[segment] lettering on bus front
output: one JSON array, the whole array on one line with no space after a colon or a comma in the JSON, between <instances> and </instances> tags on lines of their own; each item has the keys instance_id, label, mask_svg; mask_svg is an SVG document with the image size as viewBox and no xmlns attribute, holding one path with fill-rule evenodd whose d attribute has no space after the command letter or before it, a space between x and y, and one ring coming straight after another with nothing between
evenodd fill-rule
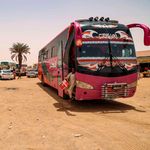
<instances>
[{"instance_id":1,"label":"lettering on bus front","mask_svg":"<svg viewBox=\"0 0 150 150\"><path fill-rule=\"evenodd\" d=\"M118 39L123 39L133 41L132 37L131 37L125 32L121 30L116 31L114 34L106 33L99 33L93 30L87 30L83 32L82 36L83 40L87 38L91 38L104 39L115 39L113 40L117 39L120 40Z\"/></svg>"}]
</instances>

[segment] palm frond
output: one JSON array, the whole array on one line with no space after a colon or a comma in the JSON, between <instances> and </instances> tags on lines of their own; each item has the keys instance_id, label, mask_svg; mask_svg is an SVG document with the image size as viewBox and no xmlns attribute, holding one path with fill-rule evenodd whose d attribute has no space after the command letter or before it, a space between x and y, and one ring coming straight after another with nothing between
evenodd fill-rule
<instances>
[{"instance_id":1,"label":"palm frond","mask_svg":"<svg viewBox=\"0 0 150 150\"><path fill-rule=\"evenodd\" d=\"M16 56L16 54L13 54L11 57L11 58L13 61Z\"/></svg>"},{"instance_id":2,"label":"palm frond","mask_svg":"<svg viewBox=\"0 0 150 150\"><path fill-rule=\"evenodd\" d=\"M24 54L23 57L23 61L27 61L27 58Z\"/></svg>"},{"instance_id":3,"label":"palm frond","mask_svg":"<svg viewBox=\"0 0 150 150\"><path fill-rule=\"evenodd\" d=\"M18 62L18 56L15 57L16 62Z\"/></svg>"}]
</instances>

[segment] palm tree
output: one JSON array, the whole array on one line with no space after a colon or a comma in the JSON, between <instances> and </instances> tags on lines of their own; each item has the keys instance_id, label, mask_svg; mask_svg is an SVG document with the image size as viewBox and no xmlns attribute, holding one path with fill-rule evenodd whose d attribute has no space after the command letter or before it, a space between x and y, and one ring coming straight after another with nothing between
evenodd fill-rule
<instances>
[{"instance_id":1,"label":"palm tree","mask_svg":"<svg viewBox=\"0 0 150 150\"><path fill-rule=\"evenodd\" d=\"M19 68L19 74L20 72L20 71L22 64L23 61L27 61L26 53L27 55L29 53L30 55L30 50L29 52L30 49L28 45L23 43L14 43L10 49L12 57L11 55L11 59L14 60L14 59L18 62L19 66L18 70Z\"/></svg>"}]
</instances>

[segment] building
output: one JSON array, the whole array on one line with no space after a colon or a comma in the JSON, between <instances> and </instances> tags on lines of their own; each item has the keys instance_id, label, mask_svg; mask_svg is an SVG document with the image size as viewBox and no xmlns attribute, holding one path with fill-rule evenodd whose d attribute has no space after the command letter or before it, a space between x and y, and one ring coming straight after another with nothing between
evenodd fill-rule
<instances>
[{"instance_id":1,"label":"building","mask_svg":"<svg viewBox=\"0 0 150 150\"><path fill-rule=\"evenodd\" d=\"M140 72L146 71L144 70L146 69L150 69L150 50L147 50L143 51L137 51L136 53L137 59L139 63L140 67Z\"/></svg>"}]
</instances>

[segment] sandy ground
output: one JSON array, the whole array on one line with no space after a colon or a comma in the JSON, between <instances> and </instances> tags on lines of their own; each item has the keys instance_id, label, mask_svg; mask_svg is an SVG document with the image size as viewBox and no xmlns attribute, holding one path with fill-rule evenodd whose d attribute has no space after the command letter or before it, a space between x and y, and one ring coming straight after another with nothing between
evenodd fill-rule
<instances>
[{"instance_id":1,"label":"sandy ground","mask_svg":"<svg viewBox=\"0 0 150 150\"><path fill-rule=\"evenodd\" d=\"M0 150L149 150L150 148L150 78L139 79L137 91L134 97L126 99L118 99L115 101L93 101L75 102L71 103L58 97L55 90L54 90L49 87L43 87L37 78L30 78L22 77L24 78L10 81L0 81Z\"/></svg>"}]
</instances>

